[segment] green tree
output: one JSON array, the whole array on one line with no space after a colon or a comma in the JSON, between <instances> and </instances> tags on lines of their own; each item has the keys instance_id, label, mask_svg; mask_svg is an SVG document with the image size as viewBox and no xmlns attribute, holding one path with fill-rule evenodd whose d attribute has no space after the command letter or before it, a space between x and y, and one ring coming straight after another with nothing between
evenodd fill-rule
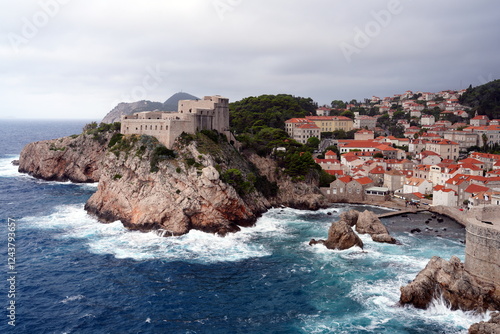
<instances>
[{"instance_id":1,"label":"green tree","mask_svg":"<svg viewBox=\"0 0 500 334\"><path fill-rule=\"evenodd\" d=\"M266 126L274 128L284 129L285 121L291 118L297 117L301 118L310 114L314 114L317 108L317 104L310 98L297 97L285 94L277 95L262 95L258 97L248 97L239 101L231 103L229 107L230 111L230 123L231 129L237 133L242 133L249 132L253 126Z\"/></svg>"},{"instance_id":2,"label":"green tree","mask_svg":"<svg viewBox=\"0 0 500 334\"><path fill-rule=\"evenodd\" d=\"M488 139L487 135L483 133L482 135L483 147L486 147L488 144Z\"/></svg>"},{"instance_id":3,"label":"green tree","mask_svg":"<svg viewBox=\"0 0 500 334\"><path fill-rule=\"evenodd\" d=\"M342 116L347 117L353 119L353 121L355 117L354 112L350 111L351 110L347 110L343 112L339 115Z\"/></svg>"},{"instance_id":4,"label":"green tree","mask_svg":"<svg viewBox=\"0 0 500 334\"><path fill-rule=\"evenodd\" d=\"M346 103L340 100L333 100L331 103L331 107L335 109L345 109L346 107Z\"/></svg>"},{"instance_id":5,"label":"green tree","mask_svg":"<svg viewBox=\"0 0 500 334\"><path fill-rule=\"evenodd\" d=\"M306 145L312 149L315 150L317 149L320 143L320 140L316 137L312 137L307 140L307 144Z\"/></svg>"}]
</instances>

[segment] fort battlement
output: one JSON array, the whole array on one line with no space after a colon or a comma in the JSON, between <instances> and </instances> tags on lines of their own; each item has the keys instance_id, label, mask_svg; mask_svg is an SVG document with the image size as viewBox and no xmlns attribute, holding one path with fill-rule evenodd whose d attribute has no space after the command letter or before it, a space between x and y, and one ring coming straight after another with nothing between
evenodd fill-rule
<instances>
[{"instance_id":1,"label":"fort battlement","mask_svg":"<svg viewBox=\"0 0 500 334\"><path fill-rule=\"evenodd\" d=\"M121 117L121 133L125 135L138 134L154 136L163 144L167 147L171 148L176 138L184 132L189 134L202 130L214 130L229 135L229 106L228 99L217 95L213 96L205 96L203 100L182 100L178 102L178 112L170 112L148 111L135 113L132 115L126 115Z\"/></svg>"},{"instance_id":2,"label":"fort battlement","mask_svg":"<svg viewBox=\"0 0 500 334\"><path fill-rule=\"evenodd\" d=\"M467 216L469 216L468 223L466 227L466 250L465 269L470 273L482 280L495 284L500 289L500 206L487 206L485 207L476 209Z\"/></svg>"}]
</instances>

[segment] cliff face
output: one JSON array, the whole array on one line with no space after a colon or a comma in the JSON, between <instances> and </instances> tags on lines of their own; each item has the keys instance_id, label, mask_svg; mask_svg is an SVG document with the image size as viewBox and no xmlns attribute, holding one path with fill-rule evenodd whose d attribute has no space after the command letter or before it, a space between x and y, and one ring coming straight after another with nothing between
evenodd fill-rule
<instances>
[{"instance_id":1,"label":"cliff face","mask_svg":"<svg viewBox=\"0 0 500 334\"><path fill-rule=\"evenodd\" d=\"M47 180L83 182L99 182L98 191L86 202L85 209L105 223L120 220L127 228L142 230L162 230L167 235L178 235L186 233L191 229L223 234L239 230L239 226L252 225L258 216L272 206L284 205L304 209L316 209L327 205L317 186L304 183L294 183L286 176L278 176L272 160L260 158L254 160L259 164L253 165L224 140L216 143L203 134L189 135L171 151L160 145L152 136L122 136L117 133L105 133L98 136L83 135L29 144L24 148L20 158L20 171ZM277 182L279 189L276 194L268 189L276 189L272 182ZM269 179L261 175L269 175Z\"/></svg>"},{"instance_id":2,"label":"cliff face","mask_svg":"<svg viewBox=\"0 0 500 334\"><path fill-rule=\"evenodd\" d=\"M238 225L252 224L260 213L266 210L270 204L257 190L247 196L252 199L246 201L230 186L221 180L212 157L198 151L194 143L180 150L176 158L168 158L158 163L156 172L152 172L151 163L154 153L147 149L142 156L138 156L135 148L140 148L142 143L138 142L126 155L123 151L117 155L110 153L103 159L101 167L102 172L97 192L90 198L85 207L87 211L95 215L105 222L120 220L127 228L144 230L155 229L165 230L167 235L178 235L186 233L191 229L195 229L222 234L238 230Z\"/></svg>"},{"instance_id":3,"label":"cliff face","mask_svg":"<svg viewBox=\"0 0 500 334\"><path fill-rule=\"evenodd\" d=\"M285 206L298 209L313 210L328 206L328 202L317 186L313 183L301 182L293 182L290 177L282 174L279 170L277 163L273 160L269 158L264 158L252 153L246 158L256 166L261 174L267 177L269 181L276 182L279 188L276 196L270 199L271 206Z\"/></svg>"},{"instance_id":4,"label":"cliff face","mask_svg":"<svg viewBox=\"0 0 500 334\"><path fill-rule=\"evenodd\" d=\"M107 147L102 144L109 140L111 133L101 134L98 138L86 134L45 141L31 143L25 146L20 154L19 165L19 172L26 173L40 179L55 181L70 181L79 183L92 182L97 182L100 177L100 171L98 164L103 158L107 151Z\"/></svg>"},{"instance_id":5,"label":"cliff face","mask_svg":"<svg viewBox=\"0 0 500 334\"><path fill-rule=\"evenodd\" d=\"M500 300L498 295L495 291L495 286L478 280L464 269L464 264L456 257L452 257L449 262L436 256L431 259L427 265L409 285L400 288L401 292L400 301L401 304L411 304L416 307L424 309L428 307L433 298L439 297L441 295L450 305L452 309L473 310L483 312L487 310L498 310L500 307Z\"/></svg>"}]
</instances>

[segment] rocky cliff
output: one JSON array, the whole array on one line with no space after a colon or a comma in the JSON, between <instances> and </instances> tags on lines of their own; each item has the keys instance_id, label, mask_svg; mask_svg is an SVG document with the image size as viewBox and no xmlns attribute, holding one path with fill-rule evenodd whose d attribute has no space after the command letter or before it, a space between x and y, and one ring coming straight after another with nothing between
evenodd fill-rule
<instances>
[{"instance_id":1,"label":"rocky cliff","mask_svg":"<svg viewBox=\"0 0 500 334\"><path fill-rule=\"evenodd\" d=\"M457 257L453 257L448 261L436 256L431 259L427 265L417 276L413 282L401 288L400 304L410 304L418 308L426 309L432 300L441 296L450 304L452 309L473 310L483 312L487 310L496 310L500 309L500 297L493 284L489 284L478 280L464 269L464 265Z\"/></svg>"},{"instance_id":2,"label":"rocky cliff","mask_svg":"<svg viewBox=\"0 0 500 334\"><path fill-rule=\"evenodd\" d=\"M269 200L272 206L285 206L299 209L314 210L328 206L328 202L318 187L313 184L305 182L293 182L291 178L281 173L276 162L269 158L260 157L256 154L251 154L246 156L248 161L258 168L260 174L264 176L271 182L275 182L278 186L277 195L269 198Z\"/></svg>"},{"instance_id":3,"label":"rocky cliff","mask_svg":"<svg viewBox=\"0 0 500 334\"><path fill-rule=\"evenodd\" d=\"M100 177L100 169L98 165L107 152L107 147L103 144L108 142L111 137L112 133L105 133L97 135L84 134L52 140L31 143L25 146L20 154L19 165L19 172L26 173L40 179L55 181L70 181L79 183L92 182L97 182Z\"/></svg>"},{"instance_id":4,"label":"rocky cliff","mask_svg":"<svg viewBox=\"0 0 500 334\"><path fill-rule=\"evenodd\" d=\"M34 143L25 147L20 158L20 171L48 180L69 180L77 182L99 182L98 190L85 205L86 210L104 222L121 221L129 229L150 230L159 230L166 235L181 235L193 229L223 234L238 230L239 226L252 224L260 214L272 206L285 205L297 208L315 209L325 206L324 198L314 184L294 183L286 176L276 176L276 185L261 172L267 166L272 166L272 161L266 159L260 160L260 169L247 160L221 137L199 134L182 136L173 149L169 151L152 136L123 136L116 132L95 135L84 135Z\"/></svg>"}]
</instances>

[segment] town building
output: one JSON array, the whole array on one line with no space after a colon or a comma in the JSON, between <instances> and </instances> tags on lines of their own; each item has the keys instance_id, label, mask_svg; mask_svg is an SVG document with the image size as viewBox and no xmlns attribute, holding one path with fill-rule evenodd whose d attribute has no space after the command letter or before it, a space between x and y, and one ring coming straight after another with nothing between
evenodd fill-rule
<instances>
[{"instance_id":1,"label":"town building","mask_svg":"<svg viewBox=\"0 0 500 334\"><path fill-rule=\"evenodd\" d=\"M332 132L338 130L343 130L347 132L353 129L353 119L343 116L306 116L306 119L315 123L321 130L321 132Z\"/></svg>"},{"instance_id":2,"label":"town building","mask_svg":"<svg viewBox=\"0 0 500 334\"><path fill-rule=\"evenodd\" d=\"M426 143L426 150L434 152L440 155L444 159L449 159L454 160L458 159L459 153L459 144L453 141L448 140L444 139L439 139L437 140L432 140Z\"/></svg>"},{"instance_id":3,"label":"town building","mask_svg":"<svg viewBox=\"0 0 500 334\"><path fill-rule=\"evenodd\" d=\"M317 137L320 141L321 137L321 133L320 128L313 123L303 123L305 124L301 124L294 128L291 138L302 144L306 144L309 139L313 137Z\"/></svg>"},{"instance_id":4,"label":"town building","mask_svg":"<svg viewBox=\"0 0 500 334\"><path fill-rule=\"evenodd\" d=\"M462 131L445 131L443 134L444 139L450 140L458 143L460 151L466 151L470 147L475 146L479 146L480 135L476 132Z\"/></svg>"},{"instance_id":5,"label":"town building","mask_svg":"<svg viewBox=\"0 0 500 334\"><path fill-rule=\"evenodd\" d=\"M384 174L384 184L383 182L384 187L388 188L390 192L394 192L402 189L404 184L405 178L405 176L401 171L397 170L389 170L391 171L386 171Z\"/></svg>"},{"instance_id":6,"label":"town building","mask_svg":"<svg viewBox=\"0 0 500 334\"><path fill-rule=\"evenodd\" d=\"M425 179L418 178L416 177L411 177L413 178L406 179L403 186L403 193L408 194L415 193L428 194L432 192L432 183Z\"/></svg>"},{"instance_id":7,"label":"town building","mask_svg":"<svg viewBox=\"0 0 500 334\"><path fill-rule=\"evenodd\" d=\"M435 122L435 117L432 115L422 115L420 120L420 124L423 126L432 126Z\"/></svg>"},{"instance_id":8,"label":"town building","mask_svg":"<svg viewBox=\"0 0 500 334\"><path fill-rule=\"evenodd\" d=\"M374 138L374 132L370 130L362 129L361 129L354 134L354 140L373 140Z\"/></svg>"},{"instance_id":9,"label":"town building","mask_svg":"<svg viewBox=\"0 0 500 334\"><path fill-rule=\"evenodd\" d=\"M489 119L487 115L477 115L470 120L470 125L473 126L484 126L488 125L488 123Z\"/></svg>"},{"instance_id":10,"label":"town building","mask_svg":"<svg viewBox=\"0 0 500 334\"><path fill-rule=\"evenodd\" d=\"M354 128L364 129L365 128L369 130L371 130L375 129L376 125L377 119L374 117L363 115L356 117L354 121Z\"/></svg>"}]
</instances>

